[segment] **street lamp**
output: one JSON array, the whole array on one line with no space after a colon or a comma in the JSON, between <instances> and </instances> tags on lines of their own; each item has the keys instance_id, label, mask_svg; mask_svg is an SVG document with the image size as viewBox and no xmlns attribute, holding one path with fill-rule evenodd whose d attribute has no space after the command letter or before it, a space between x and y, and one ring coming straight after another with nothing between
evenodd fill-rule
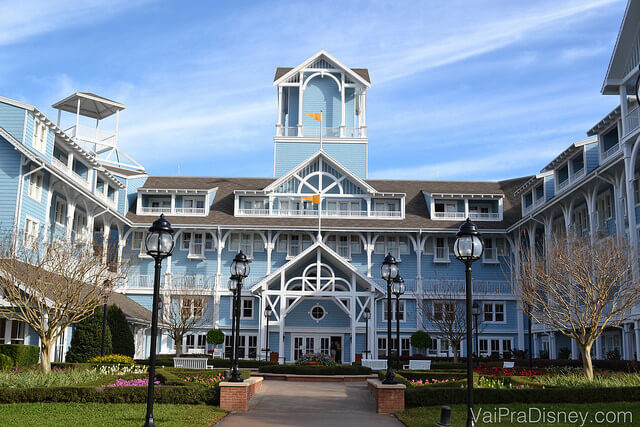
<instances>
[{"instance_id":1,"label":"street lamp","mask_svg":"<svg viewBox=\"0 0 640 427\"><path fill-rule=\"evenodd\" d=\"M457 234L457 238L454 244L454 251L455 257L465 265L466 287L466 313L467 377L467 388L468 398L467 419L466 426L475 426L472 410L473 402L473 379L472 354L473 350L472 333L472 298L471 269L472 263L481 257L484 249L484 246L479 233L475 224L468 219L462 224Z\"/></svg>"},{"instance_id":2,"label":"street lamp","mask_svg":"<svg viewBox=\"0 0 640 427\"><path fill-rule=\"evenodd\" d=\"M229 382L244 382L238 370L238 349L240 322L240 299L242 287L242 280L248 276L250 271L249 260L241 250L234 258L230 268L231 272L231 276L229 282L229 289L234 292L233 307L235 328L234 335L232 339L233 353L232 373Z\"/></svg>"},{"instance_id":3,"label":"street lamp","mask_svg":"<svg viewBox=\"0 0 640 427\"><path fill-rule=\"evenodd\" d=\"M479 367L479 359L480 353L479 342L478 319L482 312L482 310L480 306L477 301L474 301L472 307L472 314L474 318L475 324L476 346L476 362Z\"/></svg>"},{"instance_id":4,"label":"street lamp","mask_svg":"<svg viewBox=\"0 0 640 427\"><path fill-rule=\"evenodd\" d=\"M387 370L384 378L382 382L384 384L396 384L393 371L391 368L390 358L391 334L391 285L392 281L399 276L399 270L397 260L389 253L384 259L381 266L381 278L387 282Z\"/></svg>"},{"instance_id":5,"label":"street lamp","mask_svg":"<svg viewBox=\"0 0 640 427\"><path fill-rule=\"evenodd\" d=\"M269 356L269 320L273 313L271 308L270 307L266 307L264 313L266 320L266 335L265 356L265 360L268 360Z\"/></svg>"},{"instance_id":6,"label":"street lamp","mask_svg":"<svg viewBox=\"0 0 640 427\"><path fill-rule=\"evenodd\" d=\"M153 416L154 388L158 318L159 304L159 294L161 271L161 264L163 259L171 256L174 247L173 230L170 223L165 219L163 213L159 218L155 220L149 230L145 243L146 251L155 261L154 290L153 296L150 353L150 359L148 383L147 409L145 427L155 427Z\"/></svg>"},{"instance_id":7,"label":"street lamp","mask_svg":"<svg viewBox=\"0 0 640 427\"><path fill-rule=\"evenodd\" d=\"M401 347L400 340L400 321L399 317L400 300L400 296L404 294L405 288L404 279L399 275L393 282L392 287L392 291L396 298L396 309L395 313L396 317L396 327L397 343L396 347L397 353L397 368L395 369L400 369L400 351Z\"/></svg>"},{"instance_id":8,"label":"street lamp","mask_svg":"<svg viewBox=\"0 0 640 427\"><path fill-rule=\"evenodd\" d=\"M104 356L105 341L106 327L107 307L108 295L105 295L104 297L102 315L102 326L101 343L101 347L100 356ZM103 288L110 288L110 283L108 279L103 282Z\"/></svg>"},{"instance_id":9,"label":"street lamp","mask_svg":"<svg viewBox=\"0 0 640 427\"><path fill-rule=\"evenodd\" d=\"M363 312L363 316L365 320L365 358L369 358L369 354L368 339L369 335L368 326L369 319L371 318L371 313L369 308L365 307Z\"/></svg>"}]
</instances>

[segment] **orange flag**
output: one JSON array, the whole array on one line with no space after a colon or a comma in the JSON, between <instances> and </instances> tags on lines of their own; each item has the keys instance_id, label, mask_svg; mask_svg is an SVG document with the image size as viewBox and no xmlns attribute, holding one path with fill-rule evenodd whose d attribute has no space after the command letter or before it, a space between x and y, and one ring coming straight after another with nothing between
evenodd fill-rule
<instances>
[{"instance_id":1,"label":"orange flag","mask_svg":"<svg viewBox=\"0 0 640 427\"><path fill-rule=\"evenodd\" d=\"M315 204L319 204L320 202L320 196L319 194L317 195L310 196L306 197L303 197L303 200L307 200L310 201Z\"/></svg>"},{"instance_id":2,"label":"orange flag","mask_svg":"<svg viewBox=\"0 0 640 427\"><path fill-rule=\"evenodd\" d=\"M317 121L322 121L321 114L322 113L313 113L309 114L305 114L305 116L311 117Z\"/></svg>"}]
</instances>

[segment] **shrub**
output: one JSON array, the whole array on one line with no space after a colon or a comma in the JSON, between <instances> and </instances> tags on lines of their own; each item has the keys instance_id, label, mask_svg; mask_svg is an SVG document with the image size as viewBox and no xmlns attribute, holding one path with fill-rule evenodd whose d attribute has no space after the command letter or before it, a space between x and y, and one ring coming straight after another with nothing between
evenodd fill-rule
<instances>
[{"instance_id":1,"label":"shrub","mask_svg":"<svg viewBox=\"0 0 640 427\"><path fill-rule=\"evenodd\" d=\"M107 320L112 340L112 352L114 353L128 356L132 358L135 353L135 347L134 338L125 316L122 310L114 304L109 307L107 315Z\"/></svg>"},{"instance_id":2,"label":"shrub","mask_svg":"<svg viewBox=\"0 0 640 427\"><path fill-rule=\"evenodd\" d=\"M0 371L4 371L9 369L14 366L13 361L10 356L8 356L5 354L0 353Z\"/></svg>"},{"instance_id":3,"label":"shrub","mask_svg":"<svg viewBox=\"0 0 640 427\"><path fill-rule=\"evenodd\" d=\"M419 349L427 349L430 345L431 340L429 336L426 332L420 330L413 333L410 338L412 346Z\"/></svg>"},{"instance_id":4,"label":"shrub","mask_svg":"<svg viewBox=\"0 0 640 427\"><path fill-rule=\"evenodd\" d=\"M259 368L260 372L264 373L285 374L310 375L366 375L371 374L371 369L366 367L351 365L319 366L299 365L264 365Z\"/></svg>"},{"instance_id":5,"label":"shrub","mask_svg":"<svg viewBox=\"0 0 640 427\"><path fill-rule=\"evenodd\" d=\"M75 325L70 347L67 353L66 362L85 362L93 357L100 355L101 342L102 336L102 309L96 309L93 315L87 318ZM111 353L111 335L109 328L105 328L105 354Z\"/></svg>"},{"instance_id":6,"label":"shrub","mask_svg":"<svg viewBox=\"0 0 640 427\"><path fill-rule=\"evenodd\" d=\"M219 329L212 329L207 332L207 342L212 345L216 346L224 343L224 338L225 340L224 333Z\"/></svg>"},{"instance_id":7,"label":"shrub","mask_svg":"<svg viewBox=\"0 0 640 427\"><path fill-rule=\"evenodd\" d=\"M607 360L620 360L621 358L621 356L619 351L616 347L615 349L606 353Z\"/></svg>"},{"instance_id":8,"label":"shrub","mask_svg":"<svg viewBox=\"0 0 640 427\"><path fill-rule=\"evenodd\" d=\"M567 347L563 347L559 349L558 354L558 358L561 359L570 359L571 355L571 350Z\"/></svg>"},{"instance_id":9,"label":"shrub","mask_svg":"<svg viewBox=\"0 0 640 427\"><path fill-rule=\"evenodd\" d=\"M309 365L334 366L336 363L330 356L322 353L308 353L296 361L295 364L300 366Z\"/></svg>"},{"instance_id":10,"label":"shrub","mask_svg":"<svg viewBox=\"0 0 640 427\"><path fill-rule=\"evenodd\" d=\"M539 353L539 357L542 359L549 359L549 351L547 350L540 350Z\"/></svg>"},{"instance_id":11,"label":"shrub","mask_svg":"<svg viewBox=\"0 0 640 427\"><path fill-rule=\"evenodd\" d=\"M20 368L27 368L38 364L39 358L39 352L40 350L38 346L17 344L2 344L0 347L0 353L9 356L15 365Z\"/></svg>"},{"instance_id":12,"label":"shrub","mask_svg":"<svg viewBox=\"0 0 640 427\"><path fill-rule=\"evenodd\" d=\"M110 354L112 355L101 356L97 356L92 358L88 360L88 363L95 364L113 364L126 365L130 366L134 364L134 360L128 356L117 354Z\"/></svg>"}]
</instances>

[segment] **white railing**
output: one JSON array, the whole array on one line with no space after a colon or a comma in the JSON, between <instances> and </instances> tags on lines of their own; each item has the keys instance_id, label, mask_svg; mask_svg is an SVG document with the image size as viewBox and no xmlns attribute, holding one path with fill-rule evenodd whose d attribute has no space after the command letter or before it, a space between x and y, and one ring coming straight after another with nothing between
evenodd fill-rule
<instances>
[{"instance_id":1,"label":"white railing","mask_svg":"<svg viewBox=\"0 0 640 427\"><path fill-rule=\"evenodd\" d=\"M206 211L205 212L205 208L199 208L195 207L187 208L182 207L180 208L176 207L174 210L175 214L184 215L204 215Z\"/></svg>"},{"instance_id":2,"label":"white railing","mask_svg":"<svg viewBox=\"0 0 640 427\"><path fill-rule=\"evenodd\" d=\"M558 182L557 187L558 191L559 191L567 187L570 183L570 179L567 177L564 181L560 182Z\"/></svg>"},{"instance_id":3,"label":"white railing","mask_svg":"<svg viewBox=\"0 0 640 427\"><path fill-rule=\"evenodd\" d=\"M585 169L584 165L581 169L573 173L572 177L572 181L575 181L579 179L584 176L585 176Z\"/></svg>"},{"instance_id":4,"label":"white railing","mask_svg":"<svg viewBox=\"0 0 640 427\"><path fill-rule=\"evenodd\" d=\"M404 283L405 285L405 293L408 292L413 292L417 291L417 286L418 280L416 279L405 279ZM374 278L376 279L373 279L378 285L384 289L386 289L387 283L385 280L378 278Z\"/></svg>"},{"instance_id":5,"label":"white railing","mask_svg":"<svg viewBox=\"0 0 640 427\"><path fill-rule=\"evenodd\" d=\"M614 154L619 151L620 147L620 146L618 143L616 144L607 150L602 152L601 157L602 161L610 157Z\"/></svg>"},{"instance_id":6,"label":"white railing","mask_svg":"<svg viewBox=\"0 0 640 427\"><path fill-rule=\"evenodd\" d=\"M75 125L63 131L72 138L95 143L95 142L102 143L110 142L110 140L115 139L115 133L83 125L79 125L76 127Z\"/></svg>"},{"instance_id":7,"label":"white railing","mask_svg":"<svg viewBox=\"0 0 640 427\"><path fill-rule=\"evenodd\" d=\"M167 280L165 280L162 286L164 289L185 290L210 290L214 288L216 280L216 276L196 275L168 275Z\"/></svg>"},{"instance_id":8,"label":"white railing","mask_svg":"<svg viewBox=\"0 0 640 427\"><path fill-rule=\"evenodd\" d=\"M433 212L433 218L442 219L465 219L465 212L441 212L435 211L437 212Z\"/></svg>"},{"instance_id":9,"label":"white railing","mask_svg":"<svg viewBox=\"0 0 640 427\"><path fill-rule=\"evenodd\" d=\"M475 220L499 220L499 217L500 219L499 213L485 213L471 212L469 215L470 219Z\"/></svg>"},{"instance_id":10,"label":"white railing","mask_svg":"<svg viewBox=\"0 0 640 427\"><path fill-rule=\"evenodd\" d=\"M325 138L335 138L339 137L350 138L360 138L366 136L365 127L345 127L341 129L341 126L333 127L327 127L323 125L322 128L322 136ZM316 126L277 126L277 136L298 137L320 137L320 125Z\"/></svg>"},{"instance_id":11,"label":"white railing","mask_svg":"<svg viewBox=\"0 0 640 427\"><path fill-rule=\"evenodd\" d=\"M258 208L260 209L237 208L237 216L261 216L294 217L298 216L307 217L318 217L318 210L302 209L303 210L284 209L276 209ZM384 218L399 218L403 215L401 211L381 211L351 210L322 210L322 217L353 217Z\"/></svg>"},{"instance_id":12,"label":"white railing","mask_svg":"<svg viewBox=\"0 0 640 427\"><path fill-rule=\"evenodd\" d=\"M625 132L624 136L630 133L636 129L640 126L640 110L637 106L630 110L627 114L625 118Z\"/></svg>"},{"instance_id":13,"label":"white railing","mask_svg":"<svg viewBox=\"0 0 640 427\"><path fill-rule=\"evenodd\" d=\"M80 185L90 190L91 190L91 184L88 180L83 177L79 175L74 171L70 171L72 173L68 174L71 178L73 180Z\"/></svg>"},{"instance_id":14,"label":"white railing","mask_svg":"<svg viewBox=\"0 0 640 427\"><path fill-rule=\"evenodd\" d=\"M162 213L167 214L171 214L172 212L171 208L172 207L169 206L165 207L141 207L141 214L160 214Z\"/></svg>"},{"instance_id":15,"label":"white railing","mask_svg":"<svg viewBox=\"0 0 640 427\"><path fill-rule=\"evenodd\" d=\"M69 171L69 166L68 164L63 162L57 158L53 156L52 161L53 166L61 170L66 173L70 172Z\"/></svg>"},{"instance_id":16,"label":"white railing","mask_svg":"<svg viewBox=\"0 0 640 427\"><path fill-rule=\"evenodd\" d=\"M450 280L424 279L422 285L423 291L427 293L442 294L459 294L463 295L465 292L465 280ZM505 295L512 294L511 284L506 281L474 280L472 283L474 294L482 294L487 295L494 294Z\"/></svg>"},{"instance_id":17,"label":"white railing","mask_svg":"<svg viewBox=\"0 0 640 427\"><path fill-rule=\"evenodd\" d=\"M98 191L97 189L94 193L99 199L111 207L114 208L116 207L116 203L115 198L113 199L110 198L102 192Z\"/></svg>"},{"instance_id":18,"label":"white railing","mask_svg":"<svg viewBox=\"0 0 640 427\"><path fill-rule=\"evenodd\" d=\"M124 282L124 288L153 288L154 276L152 275L132 275L128 276Z\"/></svg>"}]
</instances>

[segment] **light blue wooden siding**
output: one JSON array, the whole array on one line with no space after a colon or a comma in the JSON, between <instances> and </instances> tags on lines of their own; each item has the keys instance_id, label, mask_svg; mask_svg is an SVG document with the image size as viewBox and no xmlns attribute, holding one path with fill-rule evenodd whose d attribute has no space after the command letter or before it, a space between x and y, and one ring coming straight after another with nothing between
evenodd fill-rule
<instances>
[{"instance_id":1,"label":"light blue wooden siding","mask_svg":"<svg viewBox=\"0 0 640 427\"><path fill-rule=\"evenodd\" d=\"M147 294L132 294L128 293L127 296L128 297L137 303L144 307L150 311L152 310L153 299L153 295Z\"/></svg>"},{"instance_id":2,"label":"light blue wooden siding","mask_svg":"<svg viewBox=\"0 0 640 427\"><path fill-rule=\"evenodd\" d=\"M322 126L327 129L338 128L341 123L341 95L336 81L332 78L328 76L323 77L317 76L308 83L303 93L303 127L319 127L320 123L314 119L306 116L305 114L318 113L323 109L323 121Z\"/></svg>"},{"instance_id":3,"label":"light blue wooden siding","mask_svg":"<svg viewBox=\"0 0 640 427\"><path fill-rule=\"evenodd\" d=\"M35 200L28 196L28 191L30 180L33 175L26 177L23 185L21 209L19 223L19 228L23 231L25 224L25 219L27 215L39 221L41 230L45 226L48 218L51 218L51 224L54 224L53 216L49 217L50 212L47 212L47 203L50 186L50 178L49 174L43 171L43 186L40 201ZM52 209L55 210L55 197L51 198ZM27 168L23 172L24 173L28 172Z\"/></svg>"},{"instance_id":4,"label":"light blue wooden siding","mask_svg":"<svg viewBox=\"0 0 640 427\"><path fill-rule=\"evenodd\" d=\"M406 321L400 321L400 326L401 330L408 329L417 329L417 305L415 300L411 299L401 299L401 301L405 301L405 305ZM387 322L382 319L387 299L386 298L377 302L376 307L376 316L377 322L376 327L380 329L386 328ZM395 311L396 303L395 297L392 297L392 311ZM396 325L395 319L392 323L394 333L395 335Z\"/></svg>"},{"instance_id":5,"label":"light blue wooden siding","mask_svg":"<svg viewBox=\"0 0 640 427\"><path fill-rule=\"evenodd\" d=\"M367 177L367 144L363 143L329 143L323 145L324 151L357 176L363 179Z\"/></svg>"},{"instance_id":6,"label":"light blue wooden siding","mask_svg":"<svg viewBox=\"0 0 640 427\"><path fill-rule=\"evenodd\" d=\"M355 89L351 88L345 88L345 118L346 136L353 136L348 130L356 127L355 116L355 108L354 95Z\"/></svg>"},{"instance_id":7,"label":"light blue wooden siding","mask_svg":"<svg viewBox=\"0 0 640 427\"><path fill-rule=\"evenodd\" d=\"M25 115L25 109L1 102L0 103L0 127L4 128L9 133L18 140L24 142L23 138Z\"/></svg>"},{"instance_id":8,"label":"light blue wooden siding","mask_svg":"<svg viewBox=\"0 0 640 427\"><path fill-rule=\"evenodd\" d=\"M285 124L289 127L294 127L298 125L299 96L298 98L299 88L289 87L289 94L288 117L288 123Z\"/></svg>"},{"instance_id":9,"label":"light blue wooden siding","mask_svg":"<svg viewBox=\"0 0 640 427\"><path fill-rule=\"evenodd\" d=\"M285 322L285 327L310 327L319 328L318 333L320 333L322 328L350 327L350 320L347 314L343 311L332 301L328 299L314 299L310 298L304 300L287 315ZM322 306L326 313L325 317L318 322L312 318L309 313L316 304Z\"/></svg>"},{"instance_id":10,"label":"light blue wooden siding","mask_svg":"<svg viewBox=\"0 0 640 427\"><path fill-rule=\"evenodd\" d=\"M320 144L318 143L307 142L303 143L295 142L277 142L275 145L276 154L275 163L275 176L279 177L285 174L305 160L320 149Z\"/></svg>"},{"instance_id":11,"label":"light blue wooden siding","mask_svg":"<svg viewBox=\"0 0 640 427\"><path fill-rule=\"evenodd\" d=\"M21 155L6 141L0 137L0 228L5 228L12 227L14 223L18 189ZM7 105L0 103L0 106Z\"/></svg>"},{"instance_id":12,"label":"light blue wooden siding","mask_svg":"<svg viewBox=\"0 0 640 427\"><path fill-rule=\"evenodd\" d=\"M599 164L599 160L598 145L597 143L593 143L584 146L586 154L586 174L597 168Z\"/></svg>"}]
</instances>

